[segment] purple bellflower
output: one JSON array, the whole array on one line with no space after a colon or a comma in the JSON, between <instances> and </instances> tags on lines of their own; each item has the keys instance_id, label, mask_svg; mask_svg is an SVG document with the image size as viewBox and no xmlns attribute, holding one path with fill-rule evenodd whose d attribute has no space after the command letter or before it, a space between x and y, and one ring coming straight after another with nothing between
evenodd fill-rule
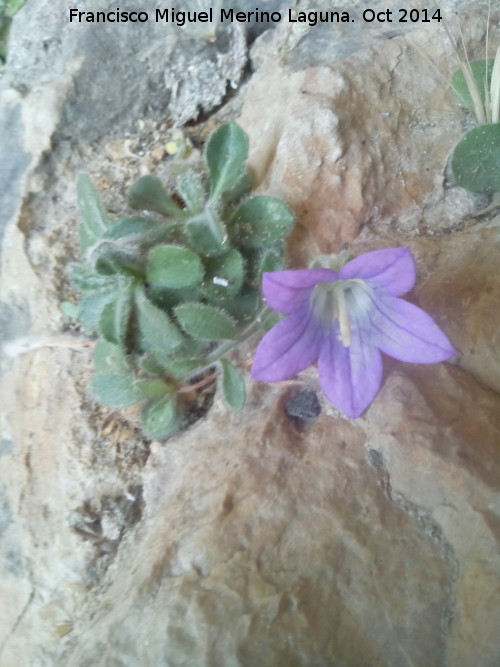
<instances>
[{"instance_id":1,"label":"purple bellflower","mask_svg":"<svg viewBox=\"0 0 500 667\"><path fill-rule=\"evenodd\" d=\"M382 381L382 352L401 361L417 363L435 363L451 358L456 353L447 337L430 316L418 307L400 298L414 286L416 275L414 260L409 248L389 248L366 253L348 262L338 271L326 268L280 271L263 274L263 292L268 304L275 310L287 316L272 328L261 340L256 351L251 373L254 378L263 381L277 381L289 379L317 361L321 386L327 397L349 417L356 418L367 408L379 391Z\"/></svg>"}]
</instances>

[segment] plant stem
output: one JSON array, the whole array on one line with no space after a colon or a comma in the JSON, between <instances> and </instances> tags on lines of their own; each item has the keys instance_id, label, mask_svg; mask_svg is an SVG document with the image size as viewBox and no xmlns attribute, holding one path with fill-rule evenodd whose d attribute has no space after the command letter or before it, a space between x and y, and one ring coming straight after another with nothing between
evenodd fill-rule
<instances>
[{"instance_id":1,"label":"plant stem","mask_svg":"<svg viewBox=\"0 0 500 667\"><path fill-rule=\"evenodd\" d=\"M273 312L265 305L258 313L254 321L250 324L233 340L228 341L220 346L210 354L208 354L205 360L205 364L186 376L186 380L205 371L212 366L223 357L235 348L250 338L259 331Z\"/></svg>"},{"instance_id":2,"label":"plant stem","mask_svg":"<svg viewBox=\"0 0 500 667\"><path fill-rule=\"evenodd\" d=\"M39 349L46 347L50 347L55 348L62 347L74 349L90 348L94 347L96 341L87 339L69 336L65 337L63 336L58 338L40 337L28 337L20 338L8 341L2 346L3 351L9 356L14 357Z\"/></svg>"}]
</instances>

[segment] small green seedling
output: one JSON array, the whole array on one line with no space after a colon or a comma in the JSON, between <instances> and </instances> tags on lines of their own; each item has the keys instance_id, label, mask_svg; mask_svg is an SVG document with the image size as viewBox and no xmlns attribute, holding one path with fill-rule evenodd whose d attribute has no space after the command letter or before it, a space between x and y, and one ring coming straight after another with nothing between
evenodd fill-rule
<instances>
[{"instance_id":1,"label":"small green seedling","mask_svg":"<svg viewBox=\"0 0 500 667\"><path fill-rule=\"evenodd\" d=\"M284 203L272 197L260 195L248 196L251 180L247 165L248 137L238 125L230 123L221 126L210 136L205 149L203 174L187 166L177 178L175 193L168 192L157 178L150 176L141 177L129 190L129 205L139 211L136 216L115 219L110 217L89 177L82 175L78 183L78 199L81 216L80 241L84 261L69 266L70 279L81 294L79 304L64 304L65 312L78 320L85 331L98 337L95 347L95 375L91 388L96 399L107 406L121 409L140 403L142 427L147 437L164 439L185 423L187 407L182 398L189 386L215 365L222 376L221 385L227 402L233 409L240 410L245 402L244 381L240 372L228 357L234 348L269 325L267 308L262 301L260 286L262 272L283 268L283 238L293 225L293 216Z\"/></svg>"},{"instance_id":2,"label":"small green seedling","mask_svg":"<svg viewBox=\"0 0 500 667\"><path fill-rule=\"evenodd\" d=\"M460 62L460 69L452 76L452 85L462 104L474 113L479 126L469 131L455 147L451 160L451 167L456 183L470 191L478 193L492 193L500 191L500 47L499 45L495 58L471 62L457 54Z\"/></svg>"}]
</instances>

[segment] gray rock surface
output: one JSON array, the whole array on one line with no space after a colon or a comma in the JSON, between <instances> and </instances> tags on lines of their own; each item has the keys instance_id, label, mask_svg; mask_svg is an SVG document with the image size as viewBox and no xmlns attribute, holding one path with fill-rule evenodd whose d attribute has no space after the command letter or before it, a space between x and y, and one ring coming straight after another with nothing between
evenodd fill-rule
<instances>
[{"instance_id":1,"label":"gray rock surface","mask_svg":"<svg viewBox=\"0 0 500 667\"><path fill-rule=\"evenodd\" d=\"M0 92L0 167L1 227L0 338L8 343L0 354L0 661L1 665L171 667L186 665L261 667L341 666L494 667L500 663L500 448L499 273L499 209L446 184L446 157L469 119L422 54L426 52L446 79L456 67L452 50L439 25L405 26L404 34L388 35L388 26L313 28L283 23L270 32L247 31L248 58L255 70L206 128L183 130L197 142L223 118L238 118L250 136L252 165L259 188L287 199L299 219L286 247L291 267L305 266L315 253L334 251L347 242L353 254L391 245L410 245L417 260L419 281L410 298L428 310L448 333L459 353L454 363L425 366L406 365L385 359L386 382L363 418L349 421L322 397L314 367L290 382L268 385L247 380L249 400L243 413L230 413L218 396L207 417L166 443L145 442L130 420L96 406L90 395L91 353L72 338L58 305L72 295L64 269L77 255L76 175L81 169L91 173L111 210L121 211L129 182L145 172L167 177L166 143L171 137L172 114L182 114L181 96L177 113L164 81L170 49L182 41L179 31L165 32L165 26L83 26L59 29L67 6L31 0L15 20L11 54ZM443 14L458 6L466 43L478 54L484 36L487 2L442 3ZM304 408L296 396L309 396L307 419L299 418ZM489 39L498 44L495 14ZM241 363L252 358L250 348L241 351ZM356 12L367 3L350 3Z\"/></svg>"},{"instance_id":2,"label":"gray rock surface","mask_svg":"<svg viewBox=\"0 0 500 667\"><path fill-rule=\"evenodd\" d=\"M195 23L180 27L171 21L155 20L156 7L143 0L137 0L132 10L148 13L150 19L146 23L69 21L70 7L62 1L36 0L21 10L13 23L7 67L3 77L5 83L25 94L37 86L50 84L61 78L70 77L71 81L62 101L60 131L63 137L72 137L82 141L91 141L108 134L119 134L135 129L136 120L145 117L168 118L170 112L175 122L183 123L197 118L201 111L208 112L221 103L227 93L237 87L247 60L245 32L250 42L261 31L270 26L251 24L219 24ZM82 12L116 11L102 0L80 0L78 10ZM208 3L192 0L182 5L182 11L207 11ZM284 3L264 0L262 7L272 11ZM232 6L237 10L243 8L245 2L235 2ZM216 3L213 15L217 17L217 8L222 3Z\"/></svg>"},{"instance_id":3,"label":"gray rock surface","mask_svg":"<svg viewBox=\"0 0 500 667\"><path fill-rule=\"evenodd\" d=\"M174 52L165 70L165 87L171 91L170 112L175 125L181 125L198 117L201 111L207 113L220 104L226 94L228 88L237 88L247 61L247 50L244 28L239 24L229 24L228 27L217 28L214 40L195 38L183 41L182 48Z\"/></svg>"},{"instance_id":4,"label":"gray rock surface","mask_svg":"<svg viewBox=\"0 0 500 667\"><path fill-rule=\"evenodd\" d=\"M21 198L22 178L30 162L30 156L23 150L22 131L21 105L14 100L5 102L0 119L1 124L0 135L3 139L2 153L5 157L10 156L12 158L3 160L0 167L0 190L3 194L2 199L3 214L0 223L0 251L1 249L6 224L17 212L17 208Z\"/></svg>"}]
</instances>

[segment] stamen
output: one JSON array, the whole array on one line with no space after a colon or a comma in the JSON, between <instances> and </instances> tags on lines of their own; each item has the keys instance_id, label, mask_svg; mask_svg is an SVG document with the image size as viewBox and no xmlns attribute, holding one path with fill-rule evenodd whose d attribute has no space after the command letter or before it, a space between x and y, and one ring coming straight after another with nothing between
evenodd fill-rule
<instances>
[{"instance_id":1,"label":"stamen","mask_svg":"<svg viewBox=\"0 0 500 667\"><path fill-rule=\"evenodd\" d=\"M345 293L346 287L343 285L339 285L339 288L335 292L337 307L337 313L340 331L340 341L344 347L348 347L350 344L351 337L349 317L346 304Z\"/></svg>"},{"instance_id":2,"label":"stamen","mask_svg":"<svg viewBox=\"0 0 500 667\"><path fill-rule=\"evenodd\" d=\"M353 298L359 290L363 290L367 287L363 279L353 278L317 284L312 293L310 304L319 326L329 333L334 323L338 321L338 338L344 347L349 347L351 343L351 326L349 314L349 308L353 306L357 299Z\"/></svg>"}]
</instances>

